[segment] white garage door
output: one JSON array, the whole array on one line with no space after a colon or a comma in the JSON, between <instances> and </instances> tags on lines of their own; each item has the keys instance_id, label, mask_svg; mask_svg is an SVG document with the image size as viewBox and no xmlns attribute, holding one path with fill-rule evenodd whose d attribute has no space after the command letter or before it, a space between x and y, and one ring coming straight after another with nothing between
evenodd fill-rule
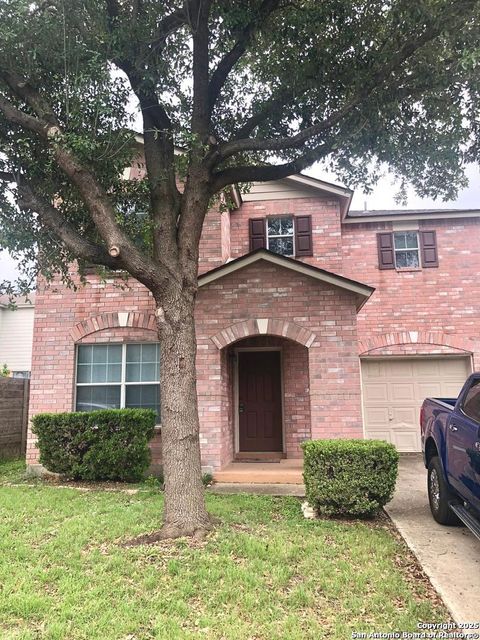
<instances>
[{"instance_id":1,"label":"white garage door","mask_svg":"<svg viewBox=\"0 0 480 640\"><path fill-rule=\"evenodd\" d=\"M457 397L466 378L471 372L470 358L445 357L438 358L362 360L362 376L365 434L366 438L381 439L393 443L400 452L412 452L421 450L419 420L420 408L425 397Z\"/></svg>"}]
</instances>

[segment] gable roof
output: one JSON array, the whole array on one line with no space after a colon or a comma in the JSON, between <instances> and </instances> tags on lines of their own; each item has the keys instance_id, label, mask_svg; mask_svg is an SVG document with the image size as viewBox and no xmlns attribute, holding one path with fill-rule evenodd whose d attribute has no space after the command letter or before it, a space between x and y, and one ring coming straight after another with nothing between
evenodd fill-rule
<instances>
[{"instance_id":1,"label":"gable roof","mask_svg":"<svg viewBox=\"0 0 480 640\"><path fill-rule=\"evenodd\" d=\"M319 281L329 284L350 292L356 296L357 303L356 307L358 312L375 290L374 287L365 284L288 257L283 256L262 248L251 252L213 269L199 276L198 281L199 288L235 272L259 261L264 261L271 264L286 268Z\"/></svg>"}]
</instances>

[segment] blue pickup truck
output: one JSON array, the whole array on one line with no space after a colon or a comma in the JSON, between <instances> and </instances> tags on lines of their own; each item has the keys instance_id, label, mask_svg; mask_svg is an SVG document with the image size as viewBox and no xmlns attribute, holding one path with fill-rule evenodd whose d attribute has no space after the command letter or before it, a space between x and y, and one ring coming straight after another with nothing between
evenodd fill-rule
<instances>
[{"instance_id":1,"label":"blue pickup truck","mask_svg":"<svg viewBox=\"0 0 480 640\"><path fill-rule=\"evenodd\" d=\"M424 400L421 411L421 439L425 465L428 470L428 494L431 511L435 520L441 524L452 525L462 522L480 539L480 373L474 373L467 380L458 398L428 398Z\"/></svg>"}]
</instances>

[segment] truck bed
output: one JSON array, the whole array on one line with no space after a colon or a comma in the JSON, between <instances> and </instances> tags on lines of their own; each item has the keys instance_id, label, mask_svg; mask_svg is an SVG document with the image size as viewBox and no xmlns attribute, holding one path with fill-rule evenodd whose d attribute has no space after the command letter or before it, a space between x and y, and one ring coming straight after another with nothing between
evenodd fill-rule
<instances>
[{"instance_id":1,"label":"truck bed","mask_svg":"<svg viewBox=\"0 0 480 640\"><path fill-rule=\"evenodd\" d=\"M430 397L426 400L433 401L434 401L440 404L445 405L448 407L446 408L452 409L456 406L457 398L440 398Z\"/></svg>"}]
</instances>

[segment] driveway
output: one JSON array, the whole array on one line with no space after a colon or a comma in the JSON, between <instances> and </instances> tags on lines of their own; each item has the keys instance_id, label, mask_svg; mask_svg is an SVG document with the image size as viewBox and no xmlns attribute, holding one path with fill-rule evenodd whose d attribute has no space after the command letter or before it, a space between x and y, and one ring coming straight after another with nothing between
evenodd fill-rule
<instances>
[{"instance_id":1,"label":"driveway","mask_svg":"<svg viewBox=\"0 0 480 640\"><path fill-rule=\"evenodd\" d=\"M430 513L426 488L426 472L420 455L400 456L399 471L396 493L392 502L385 508L402 535L419 560L434 586L442 597L457 623L469 621L480 621L480 542L464 527L446 527L436 523Z\"/></svg>"}]
</instances>

